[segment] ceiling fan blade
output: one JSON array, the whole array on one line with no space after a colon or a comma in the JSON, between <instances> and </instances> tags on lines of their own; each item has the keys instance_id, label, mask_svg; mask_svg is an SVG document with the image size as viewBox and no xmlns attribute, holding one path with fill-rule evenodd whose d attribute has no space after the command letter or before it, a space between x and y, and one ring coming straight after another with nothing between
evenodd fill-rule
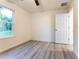
<instances>
[{"instance_id":1,"label":"ceiling fan blade","mask_svg":"<svg viewBox=\"0 0 79 59\"><path fill-rule=\"evenodd\" d=\"M38 0L35 0L36 5L39 6L40 5Z\"/></svg>"}]
</instances>

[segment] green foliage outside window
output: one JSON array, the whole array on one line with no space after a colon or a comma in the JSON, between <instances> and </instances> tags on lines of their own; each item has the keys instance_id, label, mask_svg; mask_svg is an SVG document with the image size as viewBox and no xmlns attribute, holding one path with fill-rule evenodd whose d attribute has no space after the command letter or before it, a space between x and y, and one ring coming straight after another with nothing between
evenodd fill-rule
<instances>
[{"instance_id":1,"label":"green foliage outside window","mask_svg":"<svg viewBox=\"0 0 79 59\"><path fill-rule=\"evenodd\" d=\"M12 33L13 29L13 13L10 9L0 6L0 36L8 36L12 34L13 32Z\"/></svg>"}]
</instances>

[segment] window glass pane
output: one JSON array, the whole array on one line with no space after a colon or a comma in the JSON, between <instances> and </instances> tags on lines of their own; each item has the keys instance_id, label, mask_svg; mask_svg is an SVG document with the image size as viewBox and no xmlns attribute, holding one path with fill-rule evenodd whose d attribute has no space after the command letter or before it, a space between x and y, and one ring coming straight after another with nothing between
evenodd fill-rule
<instances>
[{"instance_id":1,"label":"window glass pane","mask_svg":"<svg viewBox=\"0 0 79 59\"><path fill-rule=\"evenodd\" d=\"M2 38L7 37L8 37L12 35L13 33L13 11L7 8L0 6L0 38L4 37Z\"/></svg>"}]
</instances>

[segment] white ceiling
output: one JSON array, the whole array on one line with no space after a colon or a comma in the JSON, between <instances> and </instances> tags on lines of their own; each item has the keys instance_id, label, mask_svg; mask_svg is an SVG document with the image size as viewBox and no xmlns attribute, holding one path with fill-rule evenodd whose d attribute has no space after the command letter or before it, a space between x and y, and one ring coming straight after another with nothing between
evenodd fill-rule
<instances>
[{"instance_id":1,"label":"white ceiling","mask_svg":"<svg viewBox=\"0 0 79 59\"><path fill-rule=\"evenodd\" d=\"M68 5L64 7L68 7L70 5L71 1L72 0L39 0L40 5L38 6L37 7L34 0L9 0L9 1L14 3L20 6L28 11L33 12L41 11L48 10L56 9L57 8L64 8L62 7L61 7L61 3L68 2Z\"/></svg>"}]
</instances>

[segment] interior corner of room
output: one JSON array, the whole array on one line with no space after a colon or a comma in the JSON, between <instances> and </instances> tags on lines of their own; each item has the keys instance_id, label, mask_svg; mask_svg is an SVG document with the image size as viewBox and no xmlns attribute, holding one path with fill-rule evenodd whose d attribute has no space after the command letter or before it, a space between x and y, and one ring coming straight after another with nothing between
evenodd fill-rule
<instances>
[{"instance_id":1,"label":"interior corner of room","mask_svg":"<svg viewBox=\"0 0 79 59\"><path fill-rule=\"evenodd\" d=\"M0 36L0 54L4 53L8 50L16 47L26 43L31 40L37 41L46 42L64 45L69 45L71 46L74 53L78 58L78 0L0 0L0 7L2 6L6 8L11 9L13 12L14 10L14 19L13 17L14 23L13 22L14 33L12 37L5 38L1 38ZM1 19L0 21L1 23Z\"/></svg>"}]
</instances>

